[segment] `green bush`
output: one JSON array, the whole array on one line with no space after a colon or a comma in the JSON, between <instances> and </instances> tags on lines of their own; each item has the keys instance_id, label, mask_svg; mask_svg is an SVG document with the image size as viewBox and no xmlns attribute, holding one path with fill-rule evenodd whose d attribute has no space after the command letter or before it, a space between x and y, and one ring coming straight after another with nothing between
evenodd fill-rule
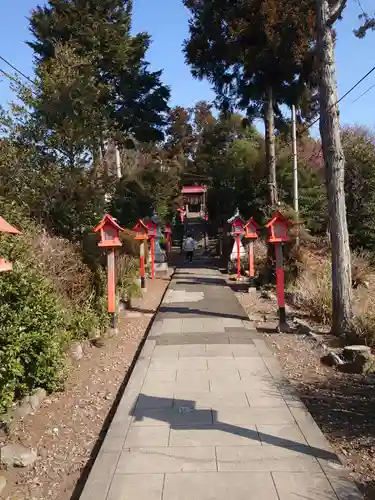
<instances>
[{"instance_id":1,"label":"green bush","mask_svg":"<svg viewBox=\"0 0 375 500\"><path fill-rule=\"evenodd\" d=\"M43 387L48 391L55 391L61 387L64 355L67 339L66 331L64 330L63 311L51 285L33 269L15 262L12 272L2 273L0 281L0 411L5 410L14 400L30 392L37 387Z\"/></svg>"}]
</instances>

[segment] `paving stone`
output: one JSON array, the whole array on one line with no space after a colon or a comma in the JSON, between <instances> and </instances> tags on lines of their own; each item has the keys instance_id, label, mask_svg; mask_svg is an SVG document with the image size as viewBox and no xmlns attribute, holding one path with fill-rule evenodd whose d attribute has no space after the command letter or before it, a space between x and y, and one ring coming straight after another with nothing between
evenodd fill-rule
<instances>
[{"instance_id":1,"label":"paving stone","mask_svg":"<svg viewBox=\"0 0 375 500\"><path fill-rule=\"evenodd\" d=\"M190 500L194 499L205 500L258 500L262 498L269 500L278 500L277 495L272 478L270 473L247 472L245 473L224 473L171 474L166 474L163 496L163 500Z\"/></svg>"},{"instance_id":2,"label":"paving stone","mask_svg":"<svg viewBox=\"0 0 375 500\"><path fill-rule=\"evenodd\" d=\"M245 392L234 393L216 394L211 392L199 393L194 393L187 392L183 393L180 393L182 397L178 397L176 393L173 405L175 407L193 407L197 409L207 408L209 409L218 410L221 408L227 409L232 408L248 408L249 404Z\"/></svg>"},{"instance_id":3,"label":"paving stone","mask_svg":"<svg viewBox=\"0 0 375 500\"><path fill-rule=\"evenodd\" d=\"M149 382L173 382L176 380L177 370L156 370L152 371L148 370L144 383L146 384Z\"/></svg>"},{"instance_id":4,"label":"paving stone","mask_svg":"<svg viewBox=\"0 0 375 500\"><path fill-rule=\"evenodd\" d=\"M240 376L238 370L235 369L231 370L226 370L225 372L219 371L213 371L209 370L204 372L197 372L185 370L178 370L177 375L176 383L183 383L203 381L207 381L220 383L222 381L226 382L230 380L234 382L240 382Z\"/></svg>"},{"instance_id":5,"label":"paving stone","mask_svg":"<svg viewBox=\"0 0 375 500\"><path fill-rule=\"evenodd\" d=\"M264 357L263 360L266 366L272 377L279 379L283 379L283 374L280 363L279 363L277 359L269 357Z\"/></svg>"},{"instance_id":6,"label":"paving stone","mask_svg":"<svg viewBox=\"0 0 375 500\"><path fill-rule=\"evenodd\" d=\"M181 369L202 370L207 370L207 359L200 357L190 357L188 358L181 358L176 360L170 359L159 359L161 358L152 359L150 364L149 371L157 370L172 369L180 370Z\"/></svg>"},{"instance_id":7,"label":"paving stone","mask_svg":"<svg viewBox=\"0 0 375 500\"><path fill-rule=\"evenodd\" d=\"M262 424L256 426L261 440L264 445L268 445L284 447L294 447L302 444L307 446L307 443L302 433L299 428L296 424L278 425L266 425Z\"/></svg>"},{"instance_id":8,"label":"paving stone","mask_svg":"<svg viewBox=\"0 0 375 500\"><path fill-rule=\"evenodd\" d=\"M232 351L235 358L246 357L259 357L261 356L255 345L232 345ZM254 341L255 343L255 338Z\"/></svg>"},{"instance_id":9,"label":"paving stone","mask_svg":"<svg viewBox=\"0 0 375 500\"><path fill-rule=\"evenodd\" d=\"M313 457L300 452L298 449L289 449L274 447L266 447L237 446L233 447L217 447L216 451L217 455L218 471L278 471L301 472L308 471L314 473L321 473L321 469L317 460Z\"/></svg>"},{"instance_id":10,"label":"paving stone","mask_svg":"<svg viewBox=\"0 0 375 500\"><path fill-rule=\"evenodd\" d=\"M170 433L170 446L242 446L262 446L255 426L248 425L236 426L232 426L229 424L216 424L218 425L203 426L199 429L186 428L182 427L172 427Z\"/></svg>"},{"instance_id":11,"label":"paving stone","mask_svg":"<svg viewBox=\"0 0 375 500\"><path fill-rule=\"evenodd\" d=\"M270 412L269 408L237 408L233 409L219 409L214 416L214 422L221 422L228 423L233 425L246 424L260 425L265 424L273 425L278 424L294 424L294 419L288 408L273 408Z\"/></svg>"},{"instance_id":12,"label":"paving stone","mask_svg":"<svg viewBox=\"0 0 375 500\"><path fill-rule=\"evenodd\" d=\"M128 432L125 440L122 447L148 447L146 446L158 447L167 446L169 439L169 426L153 426L149 427L143 426L131 426Z\"/></svg>"},{"instance_id":13,"label":"paving stone","mask_svg":"<svg viewBox=\"0 0 375 500\"><path fill-rule=\"evenodd\" d=\"M163 319L162 324L162 333L171 333L182 332L182 328L183 320L180 318L166 318L168 319Z\"/></svg>"},{"instance_id":14,"label":"paving stone","mask_svg":"<svg viewBox=\"0 0 375 500\"><path fill-rule=\"evenodd\" d=\"M173 407L173 398L161 397L153 397L146 394L140 394L135 407L139 412L139 410L154 409L167 409Z\"/></svg>"},{"instance_id":15,"label":"paving stone","mask_svg":"<svg viewBox=\"0 0 375 500\"><path fill-rule=\"evenodd\" d=\"M273 353L267 345L265 341L262 339L254 339L254 343L258 351L262 356L263 357L271 357L271 359L274 355Z\"/></svg>"},{"instance_id":16,"label":"paving stone","mask_svg":"<svg viewBox=\"0 0 375 500\"><path fill-rule=\"evenodd\" d=\"M97 456L90 474L79 500L105 500L107 496L112 479L115 472L120 455L120 453L111 453L101 453Z\"/></svg>"},{"instance_id":17,"label":"paving stone","mask_svg":"<svg viewBox=\"0 0 375 500\"><path fill-rule=\"evenodd\" d=\"M343 466L337 457L332 456L330 459L317 459L327 477L339 500L363 500L363 496L348 475L348 471Z\"/></svg>"},{"instance_id":18,"label":"paving stone","mask_svg":"<svg viewBox=\"0 0 375 500\"><path fill-rule=\"evenodd\" d=\"M179 347L177 346L162 346L156 345L153 352L153 357L156 358L164 358L173 359L177 360L178 358Z\"/></svg>"},{"instance_id":19,"label":"paving stone","mask_svg":"<svg viewBox=\"0 0 375 500\"><path fill-rule=\"evenodd\" d=\"M199 357L201 356L206 357L207 355L206 346L204 345L184 345L179 347L179 357L194 357L198 356Z\"/></svg>"},{"instance_id":20,"label":"paving stone","mask_svg":"<svg viewBox=\"0 0 375 500\"><path fill-rule=\"evenodd\" d=\"M206 350L209 356L215 355L216 356L231 357L233 354L233 346L228 343L227 345L207 345Z\"/></svg>"},{"instance_id":21,"label":"paving stone","mask_svg":"<svg viewBox=\"0 0 375 500\"><path fill-rule=\"evenodd\" d=\"M182 412L175 408L169 409L135 410L132 425L135 426L199 426L212 423L213 422L211 409L194 410L186 412Z\"/></svg>"},{"instance_id":22,"label":"paving stone","mask_svg":"<svg viewBox=\"0 0 375 500\"><path fill-rule=\"evenodd\" d=\"M323 473L317 474L298 472L273 472L272 474L279 497L280 500L289 500L294 499L307 500L337 500L335 493L326 477Z\"/></svg>"},{"instance_id":23,"label":"paving stone","mask_svg":"<svg viewBox=\"0 0 375 500\"><path fill-rule=\"evenodd\" d=\"M282 408L289 409L289 408L282 397L275 394L274 396L270 395L269 396L261 394L253 393L247 393L247 397L249 404L250 408Z\"/></svg>"},{"instance_id":24,"label":"paving stone","mask_svg":"<svg viewBox=\"0 0 375 500\"><path fill-rule=\"evenodd\" d=\"M225 370L231 369L229 370L236 369L237 367L234 357L232 355L228 356L219 356L208 358L206 359L209 371L210 370L214 370L218 371Z\"/></svg>"},{"instance_id":25,"label":"paving stone","mask_svg":"<svg viewBox=\"0 0 375 500\"><path fill-rule=\"evenodd\" d=\"M208 335L203 333L197 334L192 334L174 334L162 335L159 337L157 337L156 344L159 345L189 345L193 344L197 345L216 344L223 344L229 345L230 342L227 334L216 333L216 334L213 333Z\"/></svg>"},{"instance_id":26,"label":"paving stone","mask_svg":"<svg viewBox=\"0 0 375 500\"><path fill-rule=\"evenodd\" d=\"M164 474L115 474L106 500L161 500L164 480Z\"/></svg>"},{"instance_id":27,"label":"paving stone","mask_svg":"<svg viewBox=\"0 0 375 500\"><path fill-rule=\"evenodd\" d=\"M217 471L215 449L212 447L187 447L158 447L134 448L124 449L120 457L116 471L118 474L129 473L147 474L152 473L194 472L201 471Z\"/></svg>"},{"instance_id":28,"label":"paving stone","mask_svg":"<svg viewBox=\"0 0 375 500\"><path fill-rule=\"evenodd\" d=\"M133 418L131 414L127 414L125 418L125 416L120 420L112 421L108 430L106 434L106 439L109 438L114 438L125 439L126 435L131 424ZM131 412L131 409L129 409L129 413Z\"/></svg>"}]
</instances>

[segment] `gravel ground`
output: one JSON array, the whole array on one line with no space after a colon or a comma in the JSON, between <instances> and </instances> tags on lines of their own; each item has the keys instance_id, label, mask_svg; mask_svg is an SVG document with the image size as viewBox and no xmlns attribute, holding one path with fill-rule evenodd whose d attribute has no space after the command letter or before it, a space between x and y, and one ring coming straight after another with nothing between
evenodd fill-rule
<instances>
[{"instance_id":1,"label":"gravel ground","mask_svg":"<svg viewBox=\"0 0 375 500\"><path fill-rule=\"evenodd\" d=\"M322 365L319 360L323 352L304 336L292 334L265 333L265 338L282 365L285 376L298 391L301 398L344 463L368 500L375 500L375 377L343 374ZM277 305L272 301L245 293L236 293L237 297L249 315L257 317L259 313L276 315ZM326 345L337 345L337 340L324 331L319 325L312 325L315 332L319 330Z\"/></svg>"},{"instance_id":2,"label":"gravel ground","mask_svg":"<svg viewBox=\"0 0 375 500\"><path fill-rule=\"evenodd\" d=\"M138 312L128 318L124 313L120 316L118 337L106 340L102 348L89 347L83 359L73 364L65 391L48 397L34 415L27 416L10 435L11 442L19 442L37 451L39 458L32 467L23 469L12 469L0 472L8 481L1 500L71 500L79 498L80 479L84 474L92 461L91 453L103 433L102 428L138 347L167 286L169 281L165 280L148 281L148 290L142 299L135 301L134 306L147 313Z\"/></svg>"}]
</instances>

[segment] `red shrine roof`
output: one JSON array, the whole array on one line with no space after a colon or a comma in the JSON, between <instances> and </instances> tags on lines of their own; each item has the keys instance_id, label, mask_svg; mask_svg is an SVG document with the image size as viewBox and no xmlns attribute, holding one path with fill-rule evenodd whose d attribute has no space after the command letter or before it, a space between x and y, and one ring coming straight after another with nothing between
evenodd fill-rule
<instances>
[{"instance_id":1,"label":"red shrine roof","mask_svg":"<svg viewBox=\"0 0 375 500\"><path fill-rule=\"evenodd\" d=\"M207 191L207 187L203 185L199 185L201 186L184 186L182 189L182 194L187 194L202 193Z\"/></svg>"}]
</instances>

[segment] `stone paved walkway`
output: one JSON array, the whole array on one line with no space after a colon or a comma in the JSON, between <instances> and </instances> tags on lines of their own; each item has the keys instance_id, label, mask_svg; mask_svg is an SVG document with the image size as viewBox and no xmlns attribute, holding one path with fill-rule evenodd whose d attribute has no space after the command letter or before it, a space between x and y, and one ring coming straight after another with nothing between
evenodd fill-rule
<instances>
[{"instance_id":1,"label":"stone paved walkway","mask_svg":"<svg viewBox=\"0 0 375 500\"><path fill-rule=\"evenodd\" d=\"M212 269L194 267L179 269L175 274L126 389L80 499L83 500L355 500L362 498L340 465L329 445L305 407L282 379L279 366L260 334L256 331L219 272Z\"/></svg>"}]
</instances>

